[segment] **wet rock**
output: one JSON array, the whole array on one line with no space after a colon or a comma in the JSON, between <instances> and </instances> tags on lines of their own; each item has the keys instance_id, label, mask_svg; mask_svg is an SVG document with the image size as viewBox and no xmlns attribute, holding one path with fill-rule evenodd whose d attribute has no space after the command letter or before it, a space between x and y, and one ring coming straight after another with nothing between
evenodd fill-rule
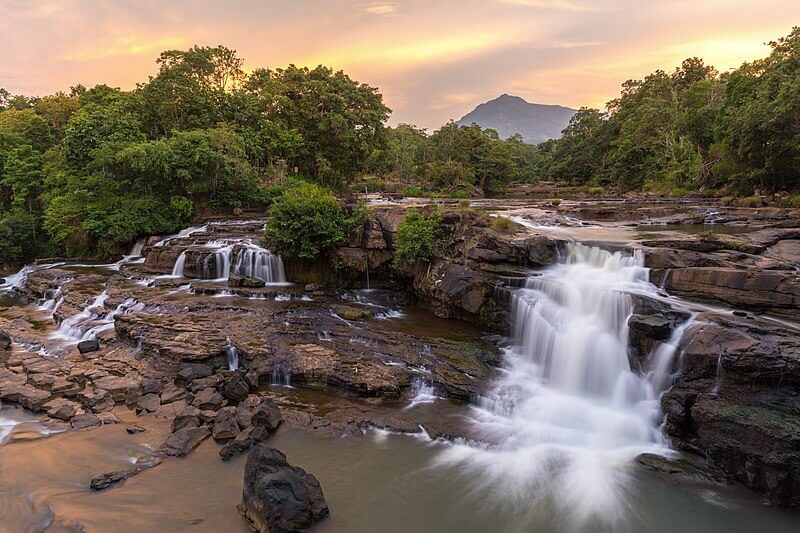
<instances>
[{"instance_id":1,"label":"wet rock","mask_svg":"<svg viewBox=\"0 0 800 533\"><path fill-rule=\"evenodd\" d=\"M212 368L208 365L195 363L184 363L182 366L176 377L175 382L176 385L185 387L194 380L198 378L202 378L210 376L213 374Z\"/></svg>"},{"instance_id":2,"label":"wet rock","mask_svg":"<svg viewBox=\"0 0 800 533\"><path fill-rule=\"evenodd\" d=\"M224 377L219 374L217 374L210 376L196 379L191 382L188 387L190 391L195 392L208 388L218 388L223 381Z\"/></svg>"},{"instance_id":3,"label":"wet rock","mask_svg":"<svg viewBox=\"0 0 800 533\"><path fill-rule=\"evenodd\" d=\"M160 464L161 460L157 458L151 458L153 459L139 460L136 465L128 469L110 472L105 473L94 477L90 482L91 489L97 491L106 489L124 480L134 476L148 469Z\"/></svg>"},{"instance_id":4,"label":"wet rock","mask_svg":"<svg viewBox=\"0 0 800 533\"><path fill-rule=\"evenodd\" d=\"M213 388L205 388L197 393L192 403L192 405L202 410L209 410L216 411L222 406L224 399L222 395Z\"/></svg>"},{"instance_id":5,"label":"wet rock","mask_svg":"<svg viewBox=\"0 0 800 533\"><path fill-rule=\"evenodd\" d=\"M266 286L265 282L259 279L245 276L235 275L231 275L228 280L228 286L236 288L262 288Z\"/></svg>"},{"instance_id":6,"label":"wet rock","mask_svg":"<svg viewBox=\"0 0 800 533\"><path fill-rule=\"evenodd\" d=\"M43 409L47 411L48 416L61 420L67 421L76 415L81 405L71 401L63 399L53 399L43 406Z\"/></svg>"},{"instance_id":7,"label":"wet rock","mask_svg":"<svg viewBox=\"0 0 800 533\"><path fill-rule=\"evenodd\" d=\"M159 447L156 451L157 454L166 456L179 457L185 456L192 452L197 446L211 434L211 430L204 426L199 427L185 427L171 434Z\"/></svg>"},{"instance_id":8,"label":"wet rock","mask_svg":"<svg viewBox=\"0 0 800 533\"><path fill-rule=\"evenodd\" d=\"M657 315L632 315L628 321L628 326L635 331L651 339L658 341L668 340L672 332L672 322L669 318Z\"/></svg>"},{"instance_id":9,"label":"wet rock","mask_svg":"<svg viewBox=\"0 0 800 533\"><path fill-rule=\"evenodd\" d=\"M86 340L78 343L77 347L80 353L83 354L98 351L100 348L99 342L96 340Z\"/></svg>"},{"instance_id":10,"label":"wet rock","mask_svg":"<svg viewBox=\"0 0 800 533\"><path fill-rule=\"evenodd\" d=\"M174 418L186 410L188 404L183 400L179 400L165 405L161 405L152 413L159 418L170 419Z\"/></svg>"},{"instance_id":11,"label":"wet rock","mask_svg":"<svg viewBox=\"0 0 800 533\"><path fill-rule=\"evenodd\" d=\"M251 424L256 427L261 427L271 433L275 431L282 421L282 416L279 408L272 400L264 398L261 402L254 410L251 417Z\"/></svg>"},{"instance_id":12,"label":"wet rock","mask_svg":"<svg viewBox=\"0 0 800 533\"><path fill-rule=\"evenodd\" d=\"M0 399L11 402L17 403L29 410L36 411L41 411L45 405L51 398L51 393L45 390L39 389L29 385L10 382L0 383Z\"/></svg>"},{"instance_id":13,"label":"wet rock","mask_svg":"<svg viewBox=\"0 0 800 533\"><path fill-rule=\"evenodd\" d=\"M225 398L235 404L244 399L248 394L250 390L250 387L243 376L243 374L239 372L232 372L225 380L222 388L222 392Z\"/></svg>"},{"instance_id":14,"label":"wet rock","mask_svg":"<svg viewBox=\"0 0 800 533\"><path fill-rule=\"evenodd\" d=\"M82 414L78 414L72 417L70 421L71 426L75 429L83 429L102 425L102 422L98 416L92 413L84 413Z\"/></svg>"},{"instance_id":15,"label":"wet rock","mask_svg":"<svg viewBox=\"0 0 800 533\"><path fill-rule=\"evenodd\" d=\"M249 427L252 423L252 415L251 408L243 402L235 407L235 414L237 422L240 428L245 428Z\"/></svg>"},{"instance_id":16,"label":"wet rock","mask_svg":"<svg viewBox=\"0 0 800 533\"><path fill-rule=\"evenodd\" d=\"M112 412L103 412L96 414L101 421L103 425L114 424L120 424L123 422Z\"/></svg>"},{"instance_id":17,"label":"wet rock","mask_svg":"<svg viewBox=\"0 0 800 533\"><path fill-rule=\"evenodd\" d=\"M215 417L212 429L212 437L216 440L227 440L235 438L241 432L236 417L236 411L235 407L226 407L219 410Z\"/></svg>"},{"instance_id":18,"label":"wet rock","mask_svg":"<svg viewBox=\"0 0 800 533\"><path fill-rule=\"evenodd\" d=\"M260 381L258 372L250 371L245 374L245 381L251 390L255 390L258 389Z\"/></svg>"},{"instance_id":19,"label":"wet rock","mask_svg":"<svg viewBox=\"0 0 800 533\"><path fill-rule=\"evenodd\" d=\"M84 407L89 409L96 413L102 412L110 410L114 407L114 401L111 395L108 391L100 389L93 389L89 388L83 390L77 394L77 399Z\"/></svg>"},{"instance_id":20,"label":"wet rock","mask_svg":"<svg viewBox=\"0 0 800 533\"><path fill-rule=\"evenodd\" d=\"M128 434L135 434L142 433L146 431L146 429L140 426L136 425L127 425L125 429Z\"/></svg>"},{"instance_id":21,"label":"wet rock","mask_svg":"<svg viewBox=\"0 0 800 533\"><path fill-rule=\"evenodd\" d=\"M257 532L284 533L299 531L308 528L328 515L329 511L318 480L312 475L305 472L302 468L291 466L283 453L262 443L252 451L247 460L245 470L242 502L238 507L240 512Z\"/></svg>"}]
</instances>

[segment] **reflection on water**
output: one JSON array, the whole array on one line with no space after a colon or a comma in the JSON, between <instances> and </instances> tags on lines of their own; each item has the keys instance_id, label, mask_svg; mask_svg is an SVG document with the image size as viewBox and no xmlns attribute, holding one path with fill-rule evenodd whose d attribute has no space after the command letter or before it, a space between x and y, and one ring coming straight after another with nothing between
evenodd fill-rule
<instances>
[{"instance_id":1,"label":"reflection on water","mask_svg":"<svg viewBox=\"0 0 800 533\"><path fill-rule=\"evenodd\" d=\"M240 499L245 457L222 463L217 454L219 446L209 439L189 458L168 460L121 485L98 493L87 490L92 475L129 466L136 457L147 455L166 436L166 423L141 434L128 435L122 425L107 426L91 431L68 433L34 441L17 441L0 448L0 523L9 531L37 530L55 517L80 521L90 531L220 531L244 533L249 530L234 508ZM318 476L332 515L312 530L327 533L408 532L437 532L482 533L489 531L565 531L566 518L546 508L500 507L488 504L488 495L471 489L470 476L459 469L443 469L432 465L434 456L450 444L372 432L365 437L342 437L283 429L269 443L283 451L291 462ZM694 532L796 531L799 515L758 504L750 493L711 485L688 488L672 484L634 466L629 473L638 489L630 497L628 514L615 531Z\"/></svg>"}]
</instances>

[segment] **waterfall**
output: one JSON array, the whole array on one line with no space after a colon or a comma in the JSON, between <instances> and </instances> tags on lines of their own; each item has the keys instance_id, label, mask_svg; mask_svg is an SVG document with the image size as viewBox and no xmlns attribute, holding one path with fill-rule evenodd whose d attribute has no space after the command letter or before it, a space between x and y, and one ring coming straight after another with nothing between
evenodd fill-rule
<instances>
[{"instance_id":1,"label":"waterfall","mask_svg":"<svg viewBox=\"0 0 800 533\"><path fill-rule=\"evenodd\" d=\"M97 335L114 327L114 320L116 316L124 312L134 312L144 308L144 304L139 302L132 298L128 298L111 311L105 312L105 303L109 296L108 292L104 290L101 294L96 297L79 313L63 320L59 325L59 329L50 336L54 338L70 341L92 340L96 339Z\"/></svg>"},{"instance_id":2,"label":"waterfall","mask_svg":"<svg viewBox=\"0 0 800 533\"><path fill-rule=\"evenodd\" d=\"M226 363L229 371L234 371L238 370L239 366L239 356L237 348L233 345L229 345L225 351Z\"/></svg>"},{"instance_id":3,"label":"waterfall","mask_svg":"<svg viewBox=\"0 0 800 533\"><path fill-rule=\"evenodd\" d=\"M410 394L411 392L411 403L403 409L406 410L420 404L432 403L440 396L431 380L427 380L417 377L412 380Z\"/></svg>"},{"instance_id":4,"label":"waterfall","mask_svg":"<svg viewBox=\"0 0 800 533\"><path fill-rule=\"evenodd\" d=\"M175 264L172 271L172 277L182 277L184 273L184 269L186 257L186 253L185 251L180 254L176 260Z\"/></svg>"},{"instance_id":5,"label":"waterfall","mask_svg":"<svg viewBox=\"0 0 800 533\"><path fill-rule=\"evenodd\" d=\"M627 467L641 452L669 453L659 429L660 415L657 393L664 385L678 340L667 342L649 379L631 371L628 356L628 320L634 308L631 292L656 294L639 251L629 256L575 243L568 245L566 257L539 275L527 279L524 286L511 294L513 345L504 351L504 372L492 390L473 411L476 429L491 446L453 445L438 458L438 462L475 470L475 478L506 504L515 504L532 508L538 504L576 522L565 529L576 529L591 521L614 522L623 514L631 480Z\"/></svg>"},{"instance_id":6,"label":"waterfall","mask_svg":"<svg viewBox=\"0 0 800 533\"><path fill-rule=\"evenodd\" d=\"M272 253L268 250L251 244L246 247L238 250L236 261L233 273L237 275L241 275L258 279L268 283L278 283L286 281L283 263L281 257Z\"/></svg>"}]
</instances>

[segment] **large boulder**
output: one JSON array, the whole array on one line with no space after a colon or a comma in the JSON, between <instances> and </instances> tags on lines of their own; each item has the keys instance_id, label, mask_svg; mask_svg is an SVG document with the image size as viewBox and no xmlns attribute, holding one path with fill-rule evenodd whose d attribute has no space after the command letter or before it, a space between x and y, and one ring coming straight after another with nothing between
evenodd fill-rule
<instances>
[{"instance_id":1,"label":"large boulder","mask_svg":"<svg viewBox=\"0 0 800 533\"><path fill-rule=\"evenodd\" d=\"M245 466L245 470L242 502L238 507L239 511L248 521L255 530L264 533L288 533L306 529L327 516L329 512L318 480L301 468L290 465L283 453L262 443L250 453Z\"/></svg>"},{"instance_id":2,"label":"large boulder","mask_svg":"<svg viewBox=\"0 0 800 533\"><path fill-rule=\"evenodd\" d=\"M193 451L197 446L211 434L211 430L204 426L199 427L185 427L171 434L156 451L156 455L163 456L182 457L187 455Z\"/></svg>"}]
</instances>

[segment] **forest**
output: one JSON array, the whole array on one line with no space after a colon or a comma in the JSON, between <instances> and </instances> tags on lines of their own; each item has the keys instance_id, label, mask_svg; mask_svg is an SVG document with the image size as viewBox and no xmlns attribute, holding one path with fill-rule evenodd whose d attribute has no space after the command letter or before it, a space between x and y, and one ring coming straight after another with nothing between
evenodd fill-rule
<instances>
[{"instance_id":1,"label":"forest","mask_svg":"<svg viewBox=\"0 0 800 533\"><path fill-rule=\"evenodd\" d=\"M238 207L265 209L287 188L307 180L335 191L396 189L410 195L465 197L499 194L510 184L546 181L621 191L645 191L675 195L691 193L749 195L756 191L797 191L800 183L800 27L773 43L770 55L721 74L698 58L687 59L671 73L659 70L640 80L627 81L605 110L582 108L559 138L533 147L516 136L502 140L494 130L448 123L432 133L408 124L386 126L390 112L377 88L352 80L346 73L326 67L243 70L243 60L232 50L222 46L165 51L157 58L157 73L128 92L104 85L74 88L43 97L16 96L0 88L0 263L9 265L54 255L101 257L122 251L140 236L174 232L200 215L229 212Z\"/></svg>"}]
</instances>

